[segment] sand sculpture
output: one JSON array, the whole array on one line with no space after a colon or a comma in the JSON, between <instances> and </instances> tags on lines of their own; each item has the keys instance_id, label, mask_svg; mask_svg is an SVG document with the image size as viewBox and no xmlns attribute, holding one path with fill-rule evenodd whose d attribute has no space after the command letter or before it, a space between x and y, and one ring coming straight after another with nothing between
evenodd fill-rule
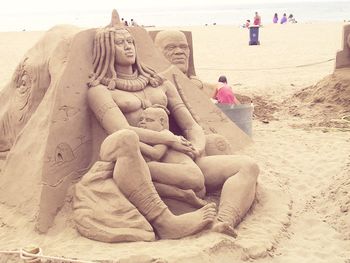
<instances>
[{"instance_id":1,"label":"sand sculpture","mask_svg":"<svg viewBox=\"0 0 350 263\"><path fill-rule=\"evenodd\" d=\"M335 68L338 69L343 68L350 67L350 25L345 25L343 28L343 45L342 43L343 48L342 51L337 52L336 59L336 63Z\"/></svg>"},{"instance_id":2,"label":"sand sculpture","mask_svg":"<svg viewBox=\"0 0 350 263\"><path fill-rule=\"evenodd\" d=\"M164 30L162 31L150 31L150 34L153 39L156 46L170 63L176 66L203 92L210 98L211 98L214 93L216 86L215 84L206 83L200 80L196 75L194 64L193 53L192 34L190 31L168 30Z\"/></svg>"},{"instance_id":3,"label":"sand sculpture","mask_svg":"<svg viewBox=\"0 0 350 263\"><path fill-rule=\"evenodd\" d=\"M9 101L0 113L1 129L1 154L4 161L0 183L0 196L4 206L18 206L18 214L26 213L37 221L36 227L39 232L47 232L54 223L57 212L74 196L74 217L78 231L83 235L92 239L108 242L147 240L155 240L155 231L159 238L180 238L197 232L209 226L212 230L234 235L233 227L243 218L254 200L258 168L255 162L244 156L222 155L205 156L206 143L203 131L216 131L215 126L220 123L220 132L232 134L229 140L242 148L239 140L244 134L224 116L213 110L215 106L209 102L203 107L204 97L195 95L193 85L177 68L171 66L156 49L146 31L140 27L124 28L119 23L118 14L114 10L111 25L101 29L80 30L76 28L59 27L47 34L33 49L38 56L46 59L35 80L44 78L37 93L31 81L31 93L22 99L21 94L26 94L28 77L24 68L35 65L31 51L21 64L12 81L1 93L0 101ZM217 214L214 204L195 204L203 207L188 213L175 215L159 196L152 182L152 177L174 188L170 179L159 180L162 176L162 166L169 163L146 162L140 152L140 142L151 146L162 144L191 158L204 177L207 192L222 189L220 203ZM164 105L170 112L170 128L173 133L159 132L137 127L143 111L155 104ZM200 127L193 116L196 110L203 110L198 115L212 117L202 121ZM199 188L186 183L180 192L184 190L197 193ZM55 35L51 49L46 49L44 43L50 38L50 34ZM21 157L23 152L30 153L25 161ZM18 127L12 116L23 122ZM18 95L13 94L18 86ZM19 116L16 109L22 110Z\"/></svg>"},{"instance_id":4,"label":"sand sculpture","mask_svg":"<svg viewBox=\"0 0 350 263\"><path fill-rule=\"evenodd\" d=\"M191 69L190 67L190 56L192 56L191 60L193 60L192 52L190 52L190 47L185 34L183 32L175 30L164 30L157 33L154 40L156 47L160 49L164 56L168 59L171 64L175 65L185 74L189 77L195 76L195 73L193 63L191 63Z\"/></svg>"}]
</instances>

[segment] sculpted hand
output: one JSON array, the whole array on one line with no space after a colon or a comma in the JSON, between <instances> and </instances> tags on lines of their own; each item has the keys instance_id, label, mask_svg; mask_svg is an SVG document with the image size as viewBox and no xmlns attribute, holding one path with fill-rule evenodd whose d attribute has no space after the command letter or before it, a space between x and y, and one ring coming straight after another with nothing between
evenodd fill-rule
<instances>
[{"instance_id":1,"label":"sculpted hand","mask_svg":"<svg viewBox=\"0 0 350 263\"><path fill-rule=\"evenodd\" d=\"M193 147L192 143L182 136L175 136L176 138L176 140L172 142L169 146L171 147L175 150L182 152L186 154L193 159L195 159L199 154L199 152Z\"/></svg>"}]
</instances>

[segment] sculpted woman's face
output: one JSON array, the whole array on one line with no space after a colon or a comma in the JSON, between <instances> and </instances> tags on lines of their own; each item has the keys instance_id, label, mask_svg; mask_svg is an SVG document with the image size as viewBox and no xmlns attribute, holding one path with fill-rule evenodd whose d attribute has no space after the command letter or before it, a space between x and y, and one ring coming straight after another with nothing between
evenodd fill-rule
<instances>
[{"instance_id":1,"label":"sculpted woman's face","mask_svg":"<svg viewBox=\"0 0 350 263\"><path fill-rule=\"evenodd\" d=\"M116 59L116 61L117 65L126 66L128 66L134 64L136 60L136 54L135 49L134 40L130 33L126 30L117 30L115 37Z\"/></svg>"}]
</instances>

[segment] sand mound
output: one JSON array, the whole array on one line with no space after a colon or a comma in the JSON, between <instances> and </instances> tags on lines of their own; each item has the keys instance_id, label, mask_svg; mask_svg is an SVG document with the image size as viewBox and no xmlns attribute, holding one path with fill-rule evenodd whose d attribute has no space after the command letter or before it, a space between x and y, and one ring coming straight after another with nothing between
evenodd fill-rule
<instances>
[{"instance_id":1,"label":"sand mound","mask_svg":"<svg viewBox=\"0 0 350 263\"><path fill-rule=\"evenodd\" d=\"M274 115L274 114L278 109L278 105L274 102L268 99L261 96L253 96L252 100L254 104L254 118L258 120L266 123L272 120L278 120Z\"/></svg>"},{"instance_id":2,"label":"sand mound","mask_svg":"<svg viewBox=\"0 0 350 263\"><path fill-rule=\"evenodd\" d=\"M288 106L288 110L290 114L296 117L302 117L312 120L307 124L311 127L315 126L324 127L330 127L347 129L350 128L350 69L339 69L332 74L327 76L316 84L305 88L297 92L290 98L285 101Z\"/></svg>"},{"instance_id":3,"label":"sand mound","mask_svg":"<svg viewBox=\"0 0 350 263\"><path fill-rule=\"evenodd\" d=\"M278 105L274 102L268 99L261 96L256 96L254 95L250 97L245 95L240 94L236 94L237 99L243 104L248 104L253 103L254 105L254 119L264 122L268 122L272 120L278 120L274 117L274 113L278 110Z\"/></svg>"},{"instance_id":4,"label":"sand mound","mask_svg":"<svg viewBox=\"0 0 350 263\"><path fill-rule=\"evenodd\" d=\"M327 223L335 229L342 235L345 240L350 240L350 194L349 196L350 190L350 163L347 163L341 173L333 176L333 183L324 189L321 190L319 194L312 197L314 198L313 203L317 203L318 207L318 213L323 214L323 221Z\"/></svg>"}]
</instances>

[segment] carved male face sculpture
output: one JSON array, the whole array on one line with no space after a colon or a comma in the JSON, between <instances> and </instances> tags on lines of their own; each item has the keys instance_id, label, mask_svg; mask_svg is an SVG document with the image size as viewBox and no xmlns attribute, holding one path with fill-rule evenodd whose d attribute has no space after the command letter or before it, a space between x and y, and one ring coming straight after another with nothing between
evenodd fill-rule
<instances>
[{"instance_id":1,"label":"carved male face sculpture","mask_svg":"<svg viewBox=\"0 0 350 263\"><path fill-rule=\"evenodd\" d=\"M166 111L161 108L154 108L150 107L150 108L145 109L141 115L140 120L138 126L141 128L147 129L155 131L161 131L169 128L168 117Z\"/></svg>"},{"instance_id":2,"label":"carved male face sculpture","mask_svg":"<svg viewBox=\"0 0 350 263\"><path fill-rule=\"evenodd\" d=\"M156 46L163 54L169 61L171 63L178 67L183 73L187 74L189 63L189 59L190 51L188 43L185 34L180 31L176 31L166 30L158 33L155 38L154 42Z\"/></svg>"}]
</instances>

